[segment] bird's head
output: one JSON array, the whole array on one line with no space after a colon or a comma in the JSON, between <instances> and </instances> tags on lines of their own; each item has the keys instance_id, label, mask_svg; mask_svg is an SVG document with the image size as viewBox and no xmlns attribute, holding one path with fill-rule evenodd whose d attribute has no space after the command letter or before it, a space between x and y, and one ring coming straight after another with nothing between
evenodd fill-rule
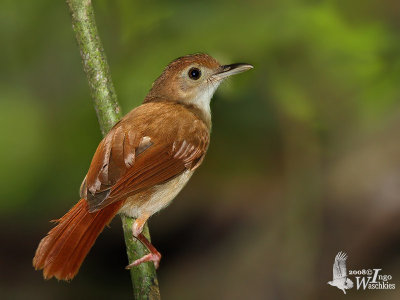
<instances>
[{"instance_id":1,"label":"bird's head","mask_svg":"<svg viewBox=\"0 0 400 300\"><path fill-rule=\"evenodd\" d=\"M173 101L196 106L206 112L210 110L209 106L211 98L219 85L224 79L232 75L240 73L253 68L251 64L240 63L228 65L222 65L214 58L206 54L195 54L181 57L171 62L153 84L152 88L146 98L145 102L158 101Z\"/></svg>"}]
</instances>

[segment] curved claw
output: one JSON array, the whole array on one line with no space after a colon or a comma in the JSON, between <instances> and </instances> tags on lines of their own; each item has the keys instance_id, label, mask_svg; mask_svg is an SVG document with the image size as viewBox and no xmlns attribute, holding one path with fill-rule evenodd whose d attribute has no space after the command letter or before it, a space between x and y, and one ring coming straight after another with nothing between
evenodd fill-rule
<instances>
[{"instance_id":1,"label":"curved claw","mask_svg":"<svg viewBox=\"0 0 400 300\"><path fill-rule=\"evenodd\" d=\"M161 259L161 255L158 251L157 253L150 253L136 260L124 268L127 269L131 269L131 268L139 265L142 263L146 262L153 261L156 269L159 267L159 263Z\"/></svg>"}]
</instances>

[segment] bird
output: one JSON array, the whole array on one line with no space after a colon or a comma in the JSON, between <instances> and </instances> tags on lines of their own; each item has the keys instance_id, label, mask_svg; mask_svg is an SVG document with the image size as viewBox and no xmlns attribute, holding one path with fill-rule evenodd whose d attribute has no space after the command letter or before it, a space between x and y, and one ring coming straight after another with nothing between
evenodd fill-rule
<instances>
[{"instance_id":1,"label":"bird","mask_svg":"<svg viewBox=\"0 0 400 300\"><path fill-rule=\"evenodd\" d=\"M347 276L347 270L346 266L347 254L343 252L340 252L336 255L335 260L333 266L333 280L328 282L329 285L334 286L341 290L346 294L346 289L350 289L353 288L353 283Z\"/></svg>"},{"instance_id":2,"label":"bird","mask_svg":"<svg viewBox=\"0 0 400 300\"><path fill-rule=\"evenodd\" d=\"M106 225L119 213L135 218L132 228L132 233L148 250L148 254L130 263L126 268L131 268L145 262L153 262L157 269L162 256L142 233L144 225L152 215L169 205L185 185L203 161L210 143L211 119L210 101L221 82L232 75L252 69L252 65L245 63L222 65L212 56L202 53L198 53L180 57L169 63L153 84L142 104L128 113L117 123L112 128L99 144L80 188L80 200L61 218L53 222L57 223L40 242L33 259L33 265L36 270L42 270L44 279L54 278L68 281L75 277L95 241Z\"/></svg>"}]
</instances>

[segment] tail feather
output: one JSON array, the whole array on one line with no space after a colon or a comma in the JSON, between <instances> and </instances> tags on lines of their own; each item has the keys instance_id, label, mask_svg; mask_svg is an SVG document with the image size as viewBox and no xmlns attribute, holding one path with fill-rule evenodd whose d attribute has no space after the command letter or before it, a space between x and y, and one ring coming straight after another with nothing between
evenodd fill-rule
<instances>
[{"instance_id":1,"label":"tail feather","mask_svg":"<svg viewBox=\"0 0 400 300\"><path fill-rule=\"evenodd\" d=\"M49 258L49 254L52 250L54 253L54 248L63 233L65 238L67 234L66 231L75 218L80 214L84 206L80 202L73 207L70 211L61 218L57 220L53 220L51 221L59 224L50 231L45 238L42 239L37 249L33 262L35 269L43 269L45 265L49 263L52 260Z\"/></svg>"},{"instance_id":2,"label":"tail feather","mask_svg":"<svg viewBox=\"0 0 400 300\"><path fill-rule=\"evenodd\" d=\"M348 278L346 278L346 281L347 289L349 289L353 288L354 284L353 285L353 281Z\"/></svg>"},{"instance_id":3,"label":"tail feather","mask_svg":"<svg viewBox=\"0 0 400 300\"><path fill-rule=\"evenodd\" d=\"M54 275L56 278L69 279L69 273L71 270L68 266L71 255L80 258L82 263L87 253L81 253L73 250L79 245L82 236L89 227L90 229L91 221L96 220L87 213L83 211L76 216L68 226L61 228L62 232L61 236L54 244L53 249L49 253L48 258L44 267L44 276L50 278ZM97 236L101 232L97 232L96 238Z\"/></svg>"},{"instance_id":4,"label":"tail feather","mask_svg":"<svg viewBox=\"0 0 400 300\"><path fill-rule=\"evenodd\" d=\"M43 274L45 279L49 279L55 277L60 280L67 280L71 279L77 274L84 259L90 250L99 234L118 212L123 203L121 201L113 203L102 209L94 213L89 213L88 205L85 199L81 199L74 207L61 218L55 222L59 223L41 240L32 263L36 270L43 269Z\"/></svg>"}]
</instances>

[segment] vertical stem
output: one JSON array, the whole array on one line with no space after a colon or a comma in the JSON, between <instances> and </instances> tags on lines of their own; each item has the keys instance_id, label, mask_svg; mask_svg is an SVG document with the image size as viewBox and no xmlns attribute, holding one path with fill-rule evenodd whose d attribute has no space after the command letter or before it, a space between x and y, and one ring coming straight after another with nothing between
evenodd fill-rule
<instances>
[{"instance_id":1,"label":"vertical stem","mask_svg":"<svg viewBox=\"0 0 400 300\"><path fill-rule=\"evenodd\" d=\"M72 16L72 24L78 44L83 64L84 70L86 74L101 130L104 136L121 117L121 111L117 99L103 47L96 26L93 8L90 0L66 0ZM147 262L130 270L131 278L133 286L135 299L160 299L160 296L155 268L153 262ZM140 242L133 238L131 229L134 219L121 215L128 257L130 262L146 254L146 249ZM143 231L144 235L150 240L149 230L146 223Z\"/></svg>"},{"instance_id":2,"label":"vertical stem","mask_svg":"<svg viewBox=\"0 0 400 300\"><path fill-rule=\"evenodd\" d=\"M160 299L160 295L156 273L153 262L146 262L148 263L143 263L138 266L133 268L137 271L133 272L131 270L131 277L132 283L134 287L134 293L135 299ZM132 226L134 221L132 218L124 217L122 219L125 241L127 248L128 257L130 262L134 261L138 258L142 257L148 253L147 249L143 247L140 241L133 237L132 232ZM150 240L150 238L148 226L145 226L143 230L143 234Z\"/></svg>"},{"instance_id":3,"label":"vertical stem","mask_svg":"<svg viewBox=\"0 0 400 300\"><path fill-rule=\"evenodd\" d=\"M96 26L93 8L90 0L67 0L71 12L73 29L76 35L85 73L87 77L92 97L103 136L104 136L121 117L121 111L117 101L117 97L115 91L104 51Z\"/></svg>"}]
</instances>

